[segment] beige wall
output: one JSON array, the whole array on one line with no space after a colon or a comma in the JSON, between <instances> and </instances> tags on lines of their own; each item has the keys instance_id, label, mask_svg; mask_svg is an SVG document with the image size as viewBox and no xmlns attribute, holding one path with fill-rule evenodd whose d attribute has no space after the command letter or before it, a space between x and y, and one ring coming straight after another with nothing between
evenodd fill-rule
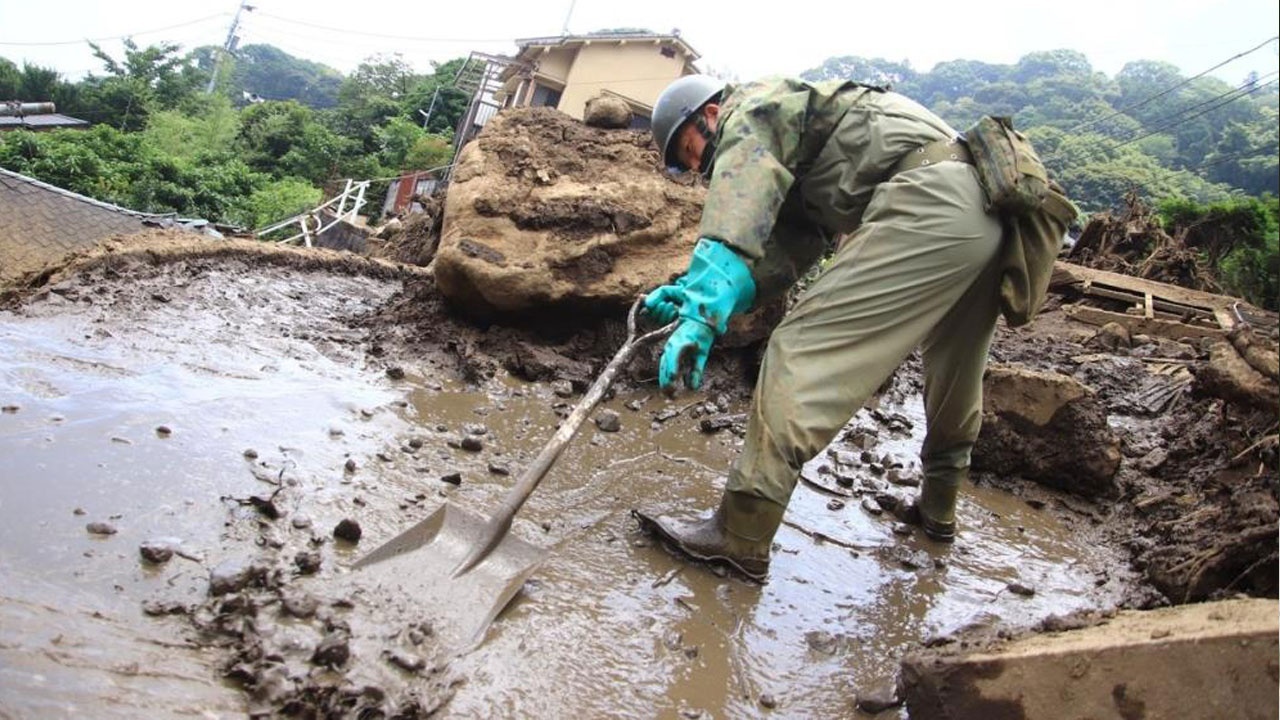
<instances>
[{"instance_id":1,"label":"beige wall","mask_svg":"<svg viewBox=\"0 0 1280 720\"><path fill-rule=\"evenodd\" d=\"M576 48L569 48L552 48L534 55L533 59L537 64L537 73L564 84L573 64Z\"/></svg>"},{"instance_id":2,"label":"beige wall","mask_svg":"<svg viewBox=\"0 0 1280 720\"><path fill-rule=\"evenodd\" d=\"M606 89L651 108L661 91L672 81L685 73L686 58L678 50L673 58L664 57L660 51L663 45L649 41L636 41L623 44L612 42L579 46L577 57L569 70L565 88L558 107L560 111L579 119L583 117L586 102Z\"/></svg>"}]
</instances>

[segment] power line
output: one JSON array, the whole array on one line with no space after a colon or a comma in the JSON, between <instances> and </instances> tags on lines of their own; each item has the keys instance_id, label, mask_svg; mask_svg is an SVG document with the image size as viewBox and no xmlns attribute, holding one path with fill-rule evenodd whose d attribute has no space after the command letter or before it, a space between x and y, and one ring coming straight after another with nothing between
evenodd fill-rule
<instances>
[{"instance_id":1,"label":"power line","mask_svg":"<svg viewBox=\"0 0 1280 720\"><path fill-rule=\"evenodd\" d=\"M1274 36L1269 39L1250 49L1242 52L1194 76L1179 82L1158 93L1133 104L1120 108L1105 116L1080 124L1067 131L1073 134L1083 129L1129 111L1143 106L1171 92L1184 86L1233 61L1246 56L1280 39L1280 36Z\"/></svg>"},{"instance_id":2,"label":"power line","mask_svg":"<svg viewBox=\"0 0 1280 720\"><path fill-rule=\"evenodd\" d=\"M1251 150L1235 153L1218 158L1211 162L1201 164L1194 167L1183 169L1190 170L1200 170L1211 167L1242 158L1256 157L1268 153L1273 153L1280 145L1280 143L1273 142L1271 143Z\"/></svg>"},{"instance_id":3,"label":"power line","mask_svg":"<svg viewBox=\"0 0 1280 720\"><path fill-rule=\"evenodd\" d=\"M217 14L178 24L151 30L142 31L115 36L98 38L83 38L75 40L47 42L14 42L0 41L0 46L18 46L31 47L77 45L88 42L100 42L130 38L136 36L159 33L190 26L225 17L228 13Z\"/></svg>"},{"instance_id":4,"label":"power line","mask_svg":"<svg viewBox=\"0 0 1280 720\"><path fill-rule=\"evenodd\" d=\"M1256 82L1250 82L1166 117L1156 121L1170 120L1170 122L1158 125L1144 134L1118 143L1114 148L1123 147L1137 141L1159 133L1184 121L1194 119L1237 100L1274 84L1274 81L1266 84L1260 84ZM1210 103L1215 103L1197 113L1189 115L1185 114ZM1264 79L1280 74L1274 71L1263 78Z\"/></svg>"}]
</instances>

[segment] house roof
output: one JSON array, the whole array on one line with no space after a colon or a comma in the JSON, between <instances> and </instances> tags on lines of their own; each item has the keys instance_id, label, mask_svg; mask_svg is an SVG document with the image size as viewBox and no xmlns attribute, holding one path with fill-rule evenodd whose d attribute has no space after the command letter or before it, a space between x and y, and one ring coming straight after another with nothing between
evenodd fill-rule
<instances>
[{"instance_id":1,"label":"house roof","mask_svg":"<svg viewBox=\"0 0 1280 720\"><path fill-rule=\"evenodd\" d=\"M87 121L57 113L47 113L16 116L6 116L0 115L0 130L25 129L39 130L57 128L80 128L87 127L91 124Z\"/></svg>"},{"instance_id":2,"label":"house roof","mask_svg":"<svg viewBox=\"0 0 1280 720\"><path fill-rule=\"evenodd\" d=\"M673 44L680 48L691 62L701 58L700 54L695 50L677 34L662 34L638 31L624 31L622 32L605 32L581 35L565 35L519 39L515 41L520 50L517 54L517 59L522 59L529 50L540 50L545 48L581 46L590 44L607 43L651 42L659 44Z\"/></svg>"}]
</instances>

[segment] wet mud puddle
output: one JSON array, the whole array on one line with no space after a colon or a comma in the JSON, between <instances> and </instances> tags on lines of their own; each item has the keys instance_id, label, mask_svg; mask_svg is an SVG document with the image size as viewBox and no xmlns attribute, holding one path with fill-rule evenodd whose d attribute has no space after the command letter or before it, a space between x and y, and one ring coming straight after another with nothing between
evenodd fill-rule
<instances>
[{"instance_id":1,"label":"wet mud puddle","mask_svg":"<svg viewBox=\"0 0 1280 720\"><path fill-rule=\"evenodd\" d=\"M482 387L464 385L417 357L372 357L349 320L387 300L396 284L351 277L312 276L302 283L285 275L212 273L166 289L163 301L138 286L89 302L50 296L0 320L0 710L14 717L180 715L235 717L292 708L407 708L448 717L831 717L852 715L856 695L889 694L902 652L970 625L1025 628L1052 615L1115 604L1120 559L1039 506L998 491L966 487L960 510L961 536L953 547L936 544L895 524L876 499L911 494L922 422L918 395L858 413L839 442L808 466L779 533L769 583L757 586L680 562L638 532L627 511L712 507L739 441L732 430L702 433L694 397L625 392L604 404L621 419L617 430L588 423L517 517L512 531L550 555L475 651L456 658L432 644L432 611L406 598L381 598L348 569L354 560L448 501L485 516L546 441L576 396L560 397L551 386L498 377Z\"/></svg>"}]
</instances>

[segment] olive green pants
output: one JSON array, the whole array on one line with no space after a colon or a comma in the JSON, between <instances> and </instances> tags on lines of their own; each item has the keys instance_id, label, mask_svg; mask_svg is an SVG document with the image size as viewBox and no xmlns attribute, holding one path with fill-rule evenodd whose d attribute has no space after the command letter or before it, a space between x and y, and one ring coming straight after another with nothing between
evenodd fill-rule
<instances>
[{"instance_id":1,"label":"olive green pants","mask_svg":"<svg viewBox=\"0 0 1280 720\"><path fill-rule=\"evenodd\" d=\"M819 453L915 348L921 348L924 367L927 431L921 454L926 484L950 486L950 507L932 512L935 519L949 521L954 510L954 489L968 469L970 453L981 425L982 380L999 308L997 252L1002 232L998 221L982 211L982 195L972 166L946 162L901 173L878 187L858 229L839 248L827 266L771 335L757 383L743 451L730 472L726 490L756 495L786 506L803 464Z\"/></svg>"}]
</instances>

